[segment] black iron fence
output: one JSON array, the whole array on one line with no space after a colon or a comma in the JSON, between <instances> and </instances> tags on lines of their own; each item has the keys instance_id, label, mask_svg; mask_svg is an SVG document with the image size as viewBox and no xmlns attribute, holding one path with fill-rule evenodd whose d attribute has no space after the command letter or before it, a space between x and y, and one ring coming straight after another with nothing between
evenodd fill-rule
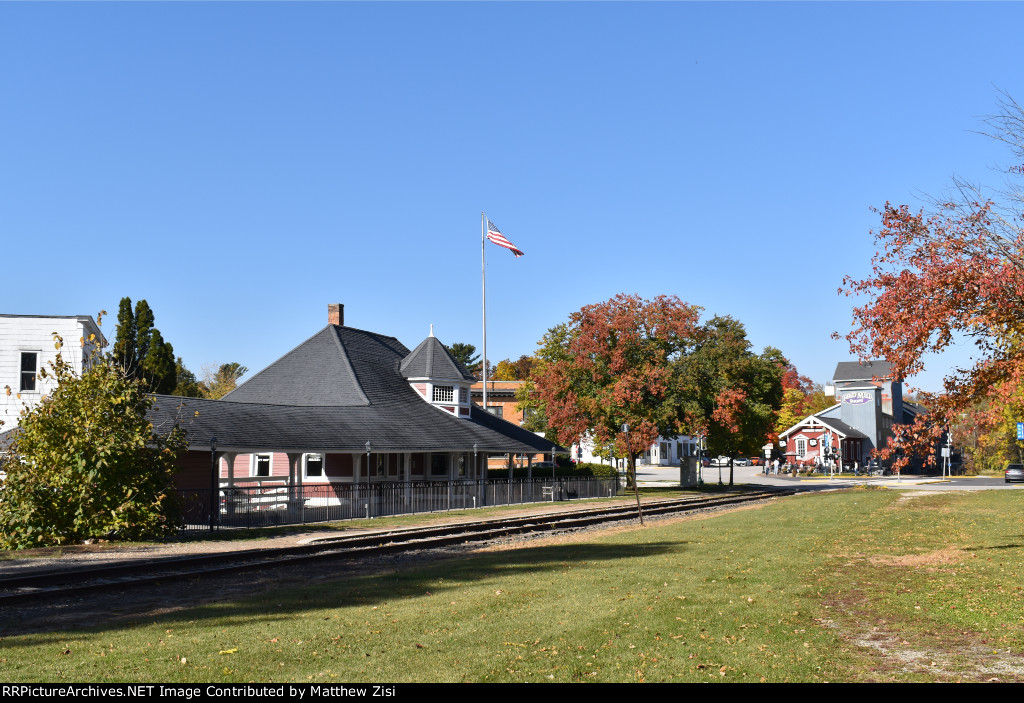
<instances>
[{"instance_id":1,"label":"black iron fence","mask_svg":"<svg viewBox=\"0 0 1024 703\"><path fill-rule=\"evenodd\" d=\"M186 531L206 530L212 527L249 528L454 510L490 506L607 497L616 493L617 485L613 478L545 478L460 481L392 482L312 484L292 486L279 482L266 481L259 485L237 485L219 488L216 495L217 509L210 511L210 489L179 491L183 499Z\"/></svg>"}]
</instances>

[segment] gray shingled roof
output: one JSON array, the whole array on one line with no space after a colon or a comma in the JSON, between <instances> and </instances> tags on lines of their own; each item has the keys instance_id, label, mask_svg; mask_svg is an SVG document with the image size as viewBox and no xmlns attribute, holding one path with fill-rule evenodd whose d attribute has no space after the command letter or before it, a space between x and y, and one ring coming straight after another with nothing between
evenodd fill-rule
<instances>
[{"instance_id":1,"label":"gray shingled roof","mask_svg":"<svg viewBox=\"0 0 1024 703\"><path fill-rule=\"evenodd\" d=\"M429 337L412 353L394 337L330 324L218 401L160 396L151 414L155 425L171 426L180 417L194 447L206 446L213 435L221 448L320 451L361 451L368 439L374 448L383 451L422 451L467 450L477 445L479 451L532 453L565 450L538 436L474 406L469 419L457 417L424 401L403 376L403 363L410 377L472 378L434 337Z\"/></svg>"},{"instance_id":2,"label":"gray shingled roof","mask_svg":"<svg viewBox=\"0 0 1024 703\"><path fill-rule=\"evenodd\" d=\"M223 400L234 402L313 406L359 406L389 400L394 390L412 391L397 372L399 364L410 351L395 338L352 328L329 325L226 395Z\"/></svg>"},{"instance_id":3,"label":"gray shingled roof","mask_svg":"<svg viewBox=\"0 0 1024 703\"><path fill-rule=\"evenodd\" d=\"M472 382L476 380L460 363L456 361L445 347L438 339L431 335L425 339L401 362L400 371L405 378L419 378L460 379Z\"/></svg>"},{"instance_id":4,"label":"gray shingled roof","mask_svg":"<svg viewBox=\"0 0 1024 703\"><path fill-rule=\"evenodd\" d=\"M869 381L876 378L880 380L886 379L891 374L891 366L889 362L884 360L874 360L862 362L839 362L833 376L833 381Z\"/></svg>"},{"instance_id":5,"label":"gray shingled roof","mask_svg":"<svg viewBox=\"0 0 1024 703\"><path fill-rule=\"evenodd\" d=\"M207 447L211 437L216 437L219 450L253 451L258 450L299 451L363 451L366 440L370 441L374 451L422 451L471 450L475 443L481 452L537 453L564 450L537 435L473 406L470 419L460 419L425 402L413 392L412 402L379 403L367 406L305 406L246 403L158 395L150 416L158 432L165 431L179 420L193 449Z\"/></svg>"}]
</instances>

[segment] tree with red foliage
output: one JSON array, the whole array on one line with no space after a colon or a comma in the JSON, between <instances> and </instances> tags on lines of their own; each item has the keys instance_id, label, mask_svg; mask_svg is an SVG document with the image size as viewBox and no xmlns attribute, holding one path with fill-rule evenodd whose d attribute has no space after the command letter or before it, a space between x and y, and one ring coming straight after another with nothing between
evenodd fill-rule
<instances>
[{"instance_id":1,"label":"tree with red foliage","mask_svg":"<svg viewBox=\"0 0 1024 703\"><path fill-rule=\"evenodd\" d=\"M816 384L808 377L800 374L793 364L787 362L781 381L783 392L782 404L776 420L773 442L777 439L777 434L784 431L806 417L821 411L834 404L834 399L826 396L821 384Z\"/></svg>"},{"instance_id":2,"label":"tree with red foliage","mask_svg":"<svg viewBox=\"0 0 1024 703\"><path fill-rule=\"evenodd\" d=\"M974 342L976 363L969 368L959 368L945 377L943 393L920 393L931 414L910 425L894 425L894 440L882 453L883 458L896 457L895 468L906 466L908 454L915 451L934 461L933 448L948 426L963 413L974 410L977 422L993 425L999 421L999 409L1016 397L1024 379L1024 319L1020 313L1024 300L1024 227L1021 222L1024 194L1012 181L1004 189L988 191L956 179L952 196L935 203L930 212L886 203L880 211L882 228L874 233L878 250L872 260L872 275L862 280L845 277L841 293L868 297L868 303L853 310L853 330L845 337L860 358L884 358L891 363L894 377L901 380L923 370L925 355L941 352L965 338ZM999 103L1000 113L986 119L987 135L1008 145L1017 160L1024 159L1024 110L1006 94ZM1024 167L1017 165L1005 170L1008 178L1022 176Z\"/></svg>"},{"instance_id":3,"label":"tree with red foliage","mask_svg":"<svg viewBox=\"0 0 1024 703\"><path fill-rule=\"evenodd\" d=\"M684 431L686 419L681 412L682 402L673 364L693 349L701 308L687 304L675 296L659 296L649 302L634 295L620 294L605 302L586 306L571 315L568 323L554 327L545 335L537 355L539 361L533 375L537 398L560 442L568 445L589 434L598 445L614 445L617 456L628 456L630 484L635 478L635 455L645 450L662 434L673 436ZM622 427L627 422L629 426L629 445Z\"/></svg>"},{"instance_id":4,"label":"tree with red foliage","mask_svg":"<svg viewBox=\"0 0 1024 703\"><path fill-rule=\"evenodd\" d=\"M537 354L538 363L532 375L536 400L561 444L571 444L588 434L599 447L613 445L618 456L629 456L629 482L634 483L636 457L661 436L706 433L711 450L744 451L763 442L781 400L782 356L774 349L759 357L750 352L743 325L727 317L718 317L699 325L701 309L672 296L660 296L650 301L622 294L605 302L587 306L570 316L570 322L549 329ZM629 424L628 444L622 425Z\"/></svg>"}]
</instances>

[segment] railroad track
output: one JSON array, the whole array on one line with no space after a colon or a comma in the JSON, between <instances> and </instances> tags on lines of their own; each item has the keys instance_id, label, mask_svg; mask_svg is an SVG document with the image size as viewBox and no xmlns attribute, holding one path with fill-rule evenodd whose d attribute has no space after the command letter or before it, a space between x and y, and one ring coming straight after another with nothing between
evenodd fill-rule
<instances>
[{"instance_id":1,"label":"railroad track","mask_svg":"<svg viewBox=\"0 0 1024 703\"><path fill-rule=\"evenodd\" d=\"M317 539L299 546L245 550L226 553L127 561L121 564L45 572L0 579L0 606L46 598L66 597L125 588L295 565L318 560L369 556L434 549L475 542L485 542L522 534L566 532L597 524L636 519L636 505L621 505L571 510L552 514L490 520ZM644 502L643 511L645 516L713 510L793 494L793 490L780 490Z\"/></svg>"}]
</instances>

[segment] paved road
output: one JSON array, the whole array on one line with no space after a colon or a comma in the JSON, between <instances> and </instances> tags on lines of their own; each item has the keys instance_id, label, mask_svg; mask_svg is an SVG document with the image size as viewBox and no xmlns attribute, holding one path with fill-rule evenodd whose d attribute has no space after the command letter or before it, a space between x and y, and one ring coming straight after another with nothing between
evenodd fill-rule
<instances>
[{"instance_id":1,"label":"paved road","mask_svg":"<svg viewBox=\"0 0 1024 703\"><path fill-rule=\"evenodd\" d=\"M799 487L805 489L826 489L867 483L881 485L891 488L925 490L986 490L990 489L1011 490L1024 490L1024 484L1007 484L1000 478L978 477L953 477L949 479L933 476L876 477L848 478L796 478L780 475L765 476L759 467L734 467L734 484ZM638 467L638 479L642 485L679 485L679 467L661 467L642 465ZM719 467L713 466L703 468L703 476L706 484L717 484L719 480ZM721 467L722 483L729 484L729 467Z\"/></svg>"}]
</instances>

